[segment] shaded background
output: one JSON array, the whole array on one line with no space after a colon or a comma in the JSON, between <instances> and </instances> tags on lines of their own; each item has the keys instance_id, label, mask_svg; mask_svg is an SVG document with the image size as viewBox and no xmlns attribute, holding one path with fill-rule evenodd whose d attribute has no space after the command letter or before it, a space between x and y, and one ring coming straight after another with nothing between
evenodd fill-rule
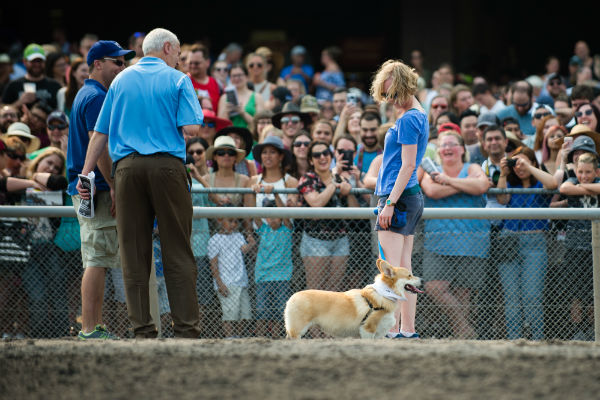
<instances>
[{"instance_id":1,"label":"shaded background","mask_svg":"<svg viewBox=\"0 0 600 400\"><path fill-rule=\"evenodd\" d=\"M114 3L97 4L95 8L83 3L68 6L19 8L0 6L0 46L5 48L16 41L46 43L51 42L53 28L63 28L69 42L77 42L87 32L97 33L100 38L118 40L125 48L128 36L137 31L147 31L159 26L175 31L182 43L201 41L208 45L214 58L231 41L239 42L247 53L260 45L267 45L284 56L286 65L290 47L302 43L309 51L309 58L316 70L323 69L319 62L320 52L325 46L338 45L343 49L341 68L348 74L355 73L357 78L367 84L378 64L388 58L399 58L408 61L411 49L419 49L424 53L426 69L433 70L446 60L455 66L455 72L485 76L492 82L505 83L510 79L543 73L546 58L552 54L559 57L563 74L567 74L567 64L577 40L587 40L593 54L600 53L600 36L593 33L599 7L592 2L573 5L572 9L553 7L548 4L509 0L500 2L467 0L452 1L395 1L391 7L388 2L355 4L330 2L274 3L266 2L239 4L223 1L213 4L209 2L187 3L169 2L160 7L148 2L138 7L115 8Z\"/></svg>"}]
</instances>

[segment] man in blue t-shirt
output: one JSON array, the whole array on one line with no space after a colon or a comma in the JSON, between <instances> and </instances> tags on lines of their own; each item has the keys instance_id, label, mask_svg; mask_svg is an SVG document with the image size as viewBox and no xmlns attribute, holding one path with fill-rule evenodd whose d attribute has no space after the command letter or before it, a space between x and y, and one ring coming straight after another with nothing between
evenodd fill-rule
<instances>
[{"instance_id":1,"label":"man in blue t-shirt","mask_svg":"<svg viewBox=\"0 0 600 400\"><path fill-rule=\"evenodd\" d=\"M80 228L82 260L84 269L81 286L82 296L82 329L77 336L82 340L115 338L102 323L102 310L106 271L110 269L116 273L121 273L116 226L112 197L112 181L110 177L111 161L105 149L102 158L94 170L96 188L94 218L83 218L78 214ZM91 74L75 97L72 108L67 151L67 171L69 183L68 192L72 197L74 208L78 210L81 199L77 191L78 174L83 168L90 139L108 89L113 80L125 67L125 60L133 57L136 52L123 50L119 44L113 41L98 41L89 50L87 60Z\"/></svg>"},{"instance_id":2,"label":"man in blue t-shirt","mask_svg":"<svg viewBox=\"0 0 600 400\"><path fill-rule=\"evenodd\" d=\"M306 49L302 46L299 45L292 48L291 53L291 57L292 65L287 66L282 69L278 83L279 86L285 86L285 82L291 79L297 79L303 82L307 93L309 93L313 75L314 75L314 70L312 66L307 64L304 64L306 55Z\"/></svg>"},{"instance_id":3,"label":"man in blue t-shirt","mask_svg":"<svg viewBox=\"0 0 600 400\"><path fill-rule=\"evenodd\" d=\"M360 130L361 142L358 146L355 158L354 163L357 166L361 173L361 180L368 170L372 161L373 161L378 154L382 154L383 150L378 141L378 133L381 122L381 117L376 112L366 111L361 116L359 124L360 124Z\"/></svg>"},{"instance_id":4,"label":"man in blue t-shirt","mask_svg":"<svg viewBox=\"0 0 600 400\"><path fill-rule=\"evenodd\" d=\"M186 158L184 135L195 136L199 135L203 114L191 81L188 76L177 70L181 48L177 36L166 29L157 28L147 34L143 43L144 57L127 69L112 82L97 120L82 171L84 175L93 170L101 156L107 142L110 156L114 162L115 200L117 227L129 318L136 338L155 338L157 334L156 326L150 314L149 291L150 268L152 260L152 232L155 216L160 230L164 272L176 337L197 338L200 333L196 280L197 268L190 242L193 212L191 196L191 179L184 165ZM77 188L83 198L89 198L91 194L78 183Z\"/></svg>"}]
</instances>

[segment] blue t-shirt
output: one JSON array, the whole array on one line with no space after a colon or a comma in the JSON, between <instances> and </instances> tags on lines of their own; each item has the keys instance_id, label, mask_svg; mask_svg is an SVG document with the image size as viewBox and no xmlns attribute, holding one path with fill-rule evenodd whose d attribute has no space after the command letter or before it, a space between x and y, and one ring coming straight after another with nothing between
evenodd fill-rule
<instances>
[{"instance_id":1,"label":"blue t-shirt","mask_svg":"<svg viewBox=\"0 0 600 400\"><path fill-rule=\"evenodd\" d=\"M163 60L155 57L144 57L136 64L124 70L113 81L108 91L94 130L108 135L109 154L114 162L134 152L144 155L159 153L168 153L184 161L186 157L182 126L201 124L203 120L203 114L191 81L188 76L177 70L168 66Z\"/></svg>"},{"instance_id":2,"label":"blue t-shirt","mask_svg":"<svg viewBox=\"0 0 600 400\"><path fill-rule=\"evenodd\" d=\"M291 74L291 72L294 67L292 64L283 68L280 74L280 77L285 80L292 79L296 79L301 81L304 83L307 93L309 89L309 84L301 74ZM310 78L312 78L314 74L314 70L312 66L304 64L301 68L304 73Z\"/></svg>"},{"instance_id":3,"label":"blue t-shirt","mask_svg":"<svg viewBox=\"0 0 600 400\"><path fill-rule=\"evenodd\" d=\"M255 275L255 282L276 281L288 281L291 279L293 270L292 257L292 230L283 224L277 230L273 230L268 223L264 223L257 229L257 233L260 239L256 260Z\"/></svg>"},{"instance_id":4,"label":"blue t-shirt","mask_svg":"<svg viewBox=\"0 0 600 400\"><path fill-rule=\"evenodd\" d=\"M552 195L532 194L511 194L511 196L507 208L545 208L549 207ZM546 230L549 225L548 220L510 219L512 220L504 220L504 229L512 231L523 231ZM507 182L507 188L524 188L521 184L514 186ZM543 188L543 184L538 181L532 188L538 189Z\"/></svg>"},{"instance_id":5,"label":"blue t-shirt","mask_svg":"<svg viewBox=\"0 0 600 400\"><path fill-rule=\"evenodd\" d=\"M346 85L344 75L341 71L323 71L320 76L321 80L327 83L332 84L338 87L343 87ZM324 101L333 101L333 91L319 85L316 89L315 97L319 100Z\"/></svg>"},{"instance_id":6,"label":"blue t-shirt","mask_svg":"<svg viewBox=\"0 0 600 400\"><path fill-rule=\"evenodd\" d=\"M532 124L532 118L530 110L524 115L521 116L516 110L515 105L510 105L497 113L497 117L502 121L504 119L508 117L512 117L516 119L519 123L520 128L523 134L530 136L536 134L535 128Z\"/></svg>"},{"instance_id":7,"label":"blue t-shirt","mask_svg":"<svg viewBox=\"0 0 600 400\"><path fill-rule=\"evenodd\" d=\"M106 95L107 89L98 81L91 79L86 79L83 86L77 93L72 105L69 129L67 156L67 174L69 185L67 190L70 195L74 195L78 193L76 187L78 180L78 175L82 170L84 165L89 142L89 132L94 130L95 125ZM111 190L97 167L94 169L95 177L96 191L106 191Z\"/></svg>"},{"instance_id":8,"label":"blue t-shirt","mask_svg":"<svg viewBox=\"0 0 600 400\"><path fill-rule=\"evenodd\" d=\"M395 125L388 130L385 137L385 143L382 164L378 174L375 194L379 196L387 195L392 191L402 165L402 145L417 145L416 166L420 165L422 159L427 147L429 132L429 126L426 114L416 109L410 109L404 113L402 117L397 120ZM405 188L410 188L418 184L417 173L415 168Z\"/></svg>"}]
</instances>

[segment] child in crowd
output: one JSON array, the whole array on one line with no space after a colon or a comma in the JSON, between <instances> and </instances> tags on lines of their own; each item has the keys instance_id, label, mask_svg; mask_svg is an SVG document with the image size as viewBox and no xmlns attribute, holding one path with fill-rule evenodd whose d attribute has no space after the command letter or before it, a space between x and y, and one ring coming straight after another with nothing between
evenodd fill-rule
<instances>
[{"instance_id":1,"label":"child in crowd","mask_svg":"<svg viewBox=\"0 0 600 400\"><path fill-rule=\"evenodd\" d=\"M567 268L565 268L565 275L568 280L565 285L572 296L570 311L573 330L572 340L593 340L594 336L593 329L593 265L591 241L591 222L587 220L567 220L567 236L565 244L567 249ZM583 153L575 163L575 178L570 178L560 186L560 192L567 196L567 203L569 208L599 208L600 194L600 170L598 166L598 161L595 155L591 153Z\"/></svg>"},{"instance_id":2,"label":"child in crowd","mask_svg":"<svg viewBox=\"0 0 600 400\"><path fill-rule=\"evenodd\" d=\"M152 237L153 241L153 247L155 267L159 306L159 310L161 325L161 337L173 337L174 335L169 303L163 269L161 246L159 234L158 232L157 221L155 220L154 225L154 229Z\"/></svg>"},{"instance_id":3,"label":"child in crowd","mask_svg":"<svg viewBox=\"0 0 600 400\"><path fill-rule=\"evenodd\" d=\"M248 252L251 247L239 231L239 221L231 218L217 218L218 232L209 238L208 247L208 253L215 289L221 305L224 337L228 338L241 337L243 329L243 320L249 320L251 316L247 271L245 267L243 254Z\"/></svg>"},{"instance_id":4,"label":"child in crowd","mask_svg":"<svg viewBox=\"0 0 600 400\"><path fill-rule=\"evenodd\" d=\"M292 258L292 225L289 219L273 218L266 218L266 223L261 219L256 219L257 233L259 240L259 245L256 260L255 272L257 320L256 330L257 336L267 336L270 330L272 338L283 337L282 317L286 302L290 296L290 283L293 271ZM267 206L275 207L274 202Z\"/></svg>"}]
</instances>

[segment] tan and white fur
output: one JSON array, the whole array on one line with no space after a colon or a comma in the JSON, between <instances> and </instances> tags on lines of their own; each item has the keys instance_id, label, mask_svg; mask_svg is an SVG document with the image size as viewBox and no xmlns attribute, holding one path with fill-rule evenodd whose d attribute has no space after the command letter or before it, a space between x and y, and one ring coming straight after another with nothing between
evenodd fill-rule
<instances>
[{"instance_id":1,"label":"tan and white fur","mask_svg":"<svg viewBox=\"0 0 600 400\"><path fill-rule=\"evenodd\" d=\"M385 287L398 296L405 299L408 284L409 291L417 293L415 287L421 285L421 279L412 275L406 268L392 266L385 260L377 259L377 267L381 273L375 277L375 285L369 285L362 289L354 289L344 292L335 292L319 290L306 290L295 293L287 302L284 315L287 338L301 338L311 326L318 325L324 333L337 337L381 338L391 329L395 322L394 313L396 306L396 299L385 297L376 290L374 286ZM367 319L363 320L368 313Z\"/></svg>"}]
</instances>

